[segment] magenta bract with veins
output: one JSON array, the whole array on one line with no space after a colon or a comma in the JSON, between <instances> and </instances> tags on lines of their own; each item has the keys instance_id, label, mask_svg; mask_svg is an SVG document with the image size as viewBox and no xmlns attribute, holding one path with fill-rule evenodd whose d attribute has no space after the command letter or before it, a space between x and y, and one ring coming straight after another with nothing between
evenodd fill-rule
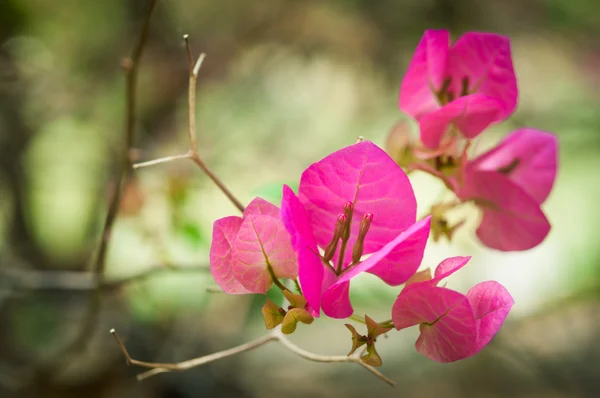
<instances>
[{"instance_id":1,"label":"magenta bract with veins","mask_svg":"<svg viewBox=\"0 0 600 398\"><path fill-rule=\"evenodd\" d=\"M514 303L513 299L504 286L495 281L486 281L473 286L466 294L472 309L478 332L474 355L490 342L502 325Z\"/></svg>"},{"instance_id":2,"label":"magenta bract with veins","mask_svg":"<svg viewBox=\"0 0 600 398\"><path fill-rule=\"evenodd\" d=\"M469 32L460 37L455 43L451 44L449 32L445 30L426 30L416 50L400 87L399 105L400 109L412 116L420 124L421 140L426 147L433 149L438 148L449 125L453 123L465 137L470 139L475 137L491 124L505 119L513 112L517 104L518 90L511 55L509 37L489 33Z\"/></svg>"},{"instance_id":3,"label":"magenta bract with veins","mask_svg":"<svg viewBox=\"0 0 600 398\"><path fill-rule=\"evenodd\" d=\"M484 282L476 285L465 295L450 289L435 286L443 279L460 269L469 261L469 257L453 257L445 260L437 266L433 279L410 284L400 293L392 309L392 317L395 327L399 330L412 326L419 325L421 333L415 344L417 351L431 359L440 362L452 362L472 356L488 344L503 324L514 302L510 295L503 286L494 281Z\"/></svg>"},{"instance_id":4,"label":"magenta bract with veins","mask_svg":"<svg viewBox=\"0 0 600 398\"><path fill-rule=\"evenodd\" d=\"M295 279L298 274L296 255L292 247L290 238L280 219L280 210L272 204L260 198L255 198L246 208L242 217L225 217L214 222L213 229L213 239L210 251L210 260L211 272L216 282L226 293L233 294L265 293L272 286L272 280L268 268L269 264L272 268L274 273L277 277Z\"/></svg>"},{"instance_id":5,"label":"magenta bract with veins","mask_svg":"<svg viewBox=\"0 0 600 398\"><path fill-rule=\"evenodd\" d=\"M529 128L522 128L514 131L504 138L496 147L469 163L468 168L473 171L496 171L507 176L512 181L528 193L538 204L542 204L550 194L557 174L558 162L558 144L556 136L548 132Z\"/></svg>"},{"instance_id":6,"label":"magenta bract with veins","mask_svg":"<svg viewBox=\"0 0 600 398\"><path fill-rule=\"evenodd\" d=\"M474 200L483 213L483 218L477 230L478 237L486 246L503 251L529 250L542 242L550 231L550 224L540 207L551 191L557 174L557 138L549 133L527 128L517 130L509 135L496 147L468 163L465 170L463 185L457 193L462 200Z\"/></svg>"},{"instance_id":7,"label":"magenta bract with veins","mask_svg":"<svg viewBox=\"0 0 600 398\"><path fill-rule=\"evenodd\" d=\"M416 223L416 200L408 178L399 166L381 149L369 141L364 141L342 149L309 166L302 174L297 197L289 187L284 187L281 209L282 220L290 235L298 257L300 283L312 313L317 317L321 308L329 317L344 318L353 314L348 295L350 280L360 272L369 272L380 277L383 281L391 285L398 285L405 282L418 269L429 233L429 218ZM347 227L346 237L335 235L339 225ZM365 260L361 257L370 254Z\"/></svg>"}]
</instances>

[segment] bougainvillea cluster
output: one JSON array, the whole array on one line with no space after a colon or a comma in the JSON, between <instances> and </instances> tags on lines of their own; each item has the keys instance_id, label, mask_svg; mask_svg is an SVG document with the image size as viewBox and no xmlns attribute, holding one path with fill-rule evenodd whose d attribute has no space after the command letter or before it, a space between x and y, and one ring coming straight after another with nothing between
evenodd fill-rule
<instances>
[{"instance_id":1,"label":"bougainvillea cluster","mask_svg":"<svg viewBox=\"0 0 600 398\"><path fill-rule=\"evenodd\" d=\"M399 108L419 123L419 137L412 137L405 128L393 129L386 152L370 141L361 141L341 149L310 165L302 174L297 193L284 184L280 206L255 198L246 208L242 217L226 217L215 221L210 257L211 270L217 284L229 294L264 294L274 285L282 291L289 305L284 308L267 299L262 311L267 329L280 327L283 333L294 333L298 323L310 324L322 314L339 319L351 318L365 324L366 335L349 324L351 353L364 346L363 362L378 367L382 361L374 346L378 336L418 325L421 333L415 345L418 352L438 362L451 362L472 356L488 344L503 324L513 304L513 299L505 288L495 280L478 283L465 294L440 286L440 282L467 264L471 257L455 257L442 260L432 273L428 268L419 271L430 232L434 240L444 236L450 239L463 222L451 226L446 217L447 212L464 203L472 203L481 209L481 221L475 233L485 246L502 251L527 250L541 243L551 227L540 207L551 191L557 171L557 140L552 134L530 128L517 129L487 153L471 156L471 142L491 125L503 121L513 113L517 105L518 91L508 38L496 34L469 32L451 44L449 32L442 30L425 31L400 87ZM375 275L385 284L398 287L398 297L390 306L390 319L377 322L367 315L356 315L349 293L352 279L363 272ZM435 204L427 216L417 220L417 203L407 172L424 171L440 179L456 197L451 202Z\"/></svg>"}]
</instances>

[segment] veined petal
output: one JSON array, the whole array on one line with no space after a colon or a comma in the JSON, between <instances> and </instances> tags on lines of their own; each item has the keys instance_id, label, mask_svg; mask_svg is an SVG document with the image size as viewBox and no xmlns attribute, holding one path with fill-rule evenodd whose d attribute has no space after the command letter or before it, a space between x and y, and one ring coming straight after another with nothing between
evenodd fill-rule
<instances>
[{"instance_id":1,"label":"veined petal","mask_svg":"<svg viewBox=\"0 0 600 398\"><path fill-rule=\"evenodd\" d=\"M520 187L514 183L506 176L497 172L468 172L465 177L465 183L458 195L464 200L473 199L483 212L483 218L477 230L477 235L483 244L491 248L503 251L517 251L530 249L541 243L550 231L550 224L537 202Z\"/></svg>"},{"instance_id":2,"label":"veined petal","mask_svg":"<svg viewBox=\"0 0 600 398\"><path fill-rule=\"evenodd\" d=\"M291 244L289 236L280 220L269 215L249 214L243 221L233 244L232 257L232 268L235 278L247 289L255 293L265 293L272 286L272 279L268 270L269 265L277 278L295 278L298 274L298 268L296 256Z\"/></svg>"},{"instance_id":3,"label":"veined petal","mask_svg":"<svg viewBox=\"0 0 600 398\"><path fill-rule=\"evenodd\" d=\"M251 214L267 215L280 219L280 209L273 204L259 197L257 197L250 202L246 207L244 211L243 216L245 217Z\"/></svg>"},{"instance_id":4,"label":"veined petal","mask_svg":"<svg viewBox=\"0 0 600 398\"><path fill-rule=\"evenodd\" d=\"M418 352L433 360L440 362L453 362L473 355L476 346L477 332L472 310L467 297L462 294L452 290L427 284L421 284L417 287L403 290L398 297L392 309L392 319L397 330L419 324L421 333L415 345Z\"/></svg>"},{"instance_id":5,"label":"veined petal","mask_svg":"<svg viewBox=\"0 0 600 398\"><path fill-rule=\"evenodd\" d=\"M550 133L530 128L523 128L514 131L494 148L468 164L469 168L478 171L497 171L505 175L535 199L538 204L542 204L546 199L551 191L557 174L558 157L557 150L558 145L556 136Z\"/></svg>"},{"instance_id":6,"label":"veined petal","mask_svg":"<svg viewBox=\"0 0 600 398\"><path fill-rule=\"evenodd\" d=\"M471 258L470 256L457 256L455 257L451 257L444 260L436 267L435 271L434 276L431 280L432 284L436 284L443 279L451 275L463 267L468 263Z\"/></svg>"},{"instance_id":7,"label":"veined petal","mask_svg":"<svg viewBox=\"0 0 600 398\"><path fill-rule=\"evenodd\" d=\"M374 216L364 244L364 254L371 253L378 250L415 222L416 216L416 200L410 182L402 169L381 149L371 142L363 141L340 150L311 165L302 175L298 195L305 208L317 242L321 247L325 247L331 239L338 215L342 212L345 203L351 201L354 205L354 213L351 226L351 234L347 247L352 248L357 239L360 223L365 213L370 213Z\"/></svg>"},{"instance_id":8,"label":"veined petal","mask_svg":"<svg viewBox=\"0 0 600 398\"><path fill-rule=\"evenodd\" d=\"M210 270L216 283L228 294L248 294L252 292L244 287L235 277L232 270L232 245L243 221L241 217L231 216L219 219L214 222L213 227L212 241L210 251Z\"/></svg>"},{"instance_id":9,"label":"veined petal","mask_svg":"<svg viewBox=\"0 0 600 398\"><path fill-rule=\"evenodd\" d=\"M489 343L501 327L514 303L514 300L504 286L495 281L486 281L473 286L466 295L471 305L478 331L478 335L476 347L474 354L478 352Z\"/></svg>"}]
</instances>

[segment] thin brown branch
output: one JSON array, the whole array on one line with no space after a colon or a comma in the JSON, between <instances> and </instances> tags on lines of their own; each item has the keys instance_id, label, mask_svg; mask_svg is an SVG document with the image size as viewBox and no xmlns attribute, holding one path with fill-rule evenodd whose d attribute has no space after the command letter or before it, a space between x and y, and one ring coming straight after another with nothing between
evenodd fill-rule
<instances>
[{"instance_id":1,"label":"thin brown branch","mask_svg":"<svg viewBox=\"0 0 600 398\"><path fill-rule=\"evenodd\" d=\"M395 382L384 375L380 371L373 367L362 362L358 356L328 356L315 354L305 350L292 343L286 336L282 334L280 330L277 330L273 333L277 335L280 343L289 350L298 356L307 360L315 362L328 363L354 363L358 364L379 378L390 386L395 386Z\"/></svg>"},{"instance_id":2,"label":"thin brown branch","mask_svg":"<svg viewBox=\"0 0 600 398\"><path fill-rule=\"evenodd\" d=\"M192 273L208 271L209 269L208 265L186 266L157 265L148 268L138 273L121 278L109 279L105 279L98 283L93 274L89 272L57 271L49 271L6 269L0 272L0 277L8 281L9 288L15 290L42 290L47 291L60 290L83 291L93 291L98 289L104 292L118 289L125 285L132 283L139 282L161 273L165 272Z\"/></svg>"},{"instance_id":3,"label":"thin brown branch","mask_svg":"<svg viewBox=\"0 0 600 398\"><path fill-rule=\"evenodd\" d=\"M157 363L140 361L132 358L127 351L125 346L115 330L113 328L110 332L117 342L125 358L128 365L134 365L146 368L153 369L137 376L139 381L157 374L162 373L176 371L183 371L228 357L252 350L272 341L279 340L274 334L268 334L251 341L223 351L177 363Z\"/></svg>"},{"instance_id":4,"label":"thin brown branch","mask_svg":"<svg viewBox=\"0 0 600 398\"><path fill-rule=\"evenodd\" d=\"M193 57L192 57L190 45L189 40L189 36L188 34L184 34L183 37L185 43L186 51L188 59L189 69L192 70L193 66Z\"/></svg>"},{"instance_id":5,"label":"thin brown branch","mask_svg":"<svg viewBox=\"0 0 600 398\"><path fill-rule=\"evenodd\" d=\"M395 386L395 382L384 375L375 368L363 363L358 356L332 356L316 354L305 350L292 343L277 327L269 333L256 339L229 349L207 355L176 363L159 363L140 361L131 357L126 348L122 340L114 329L110 331L119 346L128 365L134 365L150 369L151 370L142 373L137 376L138 380L143 380L158 374L167 372L182 371L201 366L205 364L229 357L258 348L272 341L278 341L284 347L296 355L302 358L313 362L326 363L355 363L361 366L391 386Z\"/></svg>"},{"instance_id":6,"label":"thin brown branch","mask_svg":"<svg viewBox=\"0 0 600 398\"><path fill-rule=\"evenodd\" d=\"M111 197L108 210L102 230L100 243L96 258L92 265L92 272L94 276L94 282L97 287L89 301L88 307L83 318L82 325L73 342L65 350L64 355L78 350L82 348L95 328L101 305L101 287L103 283L107 251L113 225L119 211L123 187L130 177L132 172L130 153L133 146L135 125L137 119L136 98L139 63L147 40L150 21L158 0L149 0L148 8L141 31L130 57L124 59L122 63L125 73L125 92L126 100L125 135L120 162L121 166L117 173L116 179L117 183Z\"/></svg>"},{"instance_id":7,"label":"thin brown branch","mask_svg":"<svg viewBox=\"0 0 600 398\"><path fill-rule=\"evenodd\" d=\"M233 194L213 171L209 169L200 156L197 149L196 134L196 95L198 74L205 57L205 53L201 53L194 65L192 61L188 35L184 35L184 39L188 56L189 68L188 105L188 131L189 149L187 153L179 155L169 156L136 164L132 167L137 168L144 167L176 160L189 158L200 168L234 205L240 212L244 212L244 206Z\"/></svg>"},{"instance_id":8,"label":"thin brown branch","mask_svg":"<svg viewBox=\"0 0 600 398\"><path fill-rule=\"evenodd\" d=\"M148 161L133 164L133 168L136 169L155 165L181 159L188 159L192 157L192 155L188 152L189 153L182 154L163 157Z\"/></svg>"}]
</instances>

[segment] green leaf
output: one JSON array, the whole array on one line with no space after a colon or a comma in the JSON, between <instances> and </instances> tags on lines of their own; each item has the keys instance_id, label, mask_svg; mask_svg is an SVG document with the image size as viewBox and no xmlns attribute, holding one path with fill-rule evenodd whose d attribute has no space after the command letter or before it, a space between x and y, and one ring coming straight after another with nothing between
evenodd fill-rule
<instances>
[{"instance_id":1,"label":"green leaf","mask_svg":"<svg viewBox=\"0 0 600 398\"><path fill-rule=\"evenodd\" d=\"M301 308L291 308L286 314L283 320L282 325L281 331L285 334L289 334L293 333L296 329L298 321L306 324L311 324L314 320L313 316L308 313L305 309Z\"/></svg>"},{"instance_id":2,"label":"green leaf","mask_svg":"<svg viewBox=\"0 0 600 398\"><path fill-rule=\"evenodd\" d=\"M264 319L266 328L270 330L282 323L284 317L280 311L280 307L267 298L266 302L262 308L263 317Z\"/></svg>"},{"instance_id":3,"label":"green leaf","mask_svg":"<svg viewBox=\"0 0 600 398\"><path fill-rule=\"evenodd\" d=\"M357 349L366 343L366 339L364 339L364 336L359 335L354 326L349 324L345 324L345 325L350 331L352 335L352 347L350 351L347 355L349 356L353 354L356 350Z\"/></svg>"},{"instance_id":4,"label":"green leaf","mask_svg":"<svg viewBox=\"0 0 600 398\"><path fill-rule=\"evenodd\" d=\"M381 326L381 325L366 315L365 316L365 324L366 322L369 337L373 338L374 339L378 336L387 332L393 328L390 327L386 328Z\"/></svg>"},{"instance_id":5,"label":"green leaf","mask_svg":"<svg viewBox=\"0 0 600 398\"><path fill-rule=\"evenodd\" d=\"M367 346L367 353L361 357L361 361L366 364L374 367L378 367L382 365L382 360L378 353L377 352L374 344L371 344Z\"/></svg>"},{"instance_id":6,"label":"green leaf","mask_svg":"<svg viewBox=\"0 0 600 398\"><path fill-rule=\"evenodd\" d=\"M292 293L291 291L287 290L282 292L285 297L289 302L292 307L297 308L303 308L306 306L307 302L305 298L301 295Z\"/></svg>"}]
</instances>

